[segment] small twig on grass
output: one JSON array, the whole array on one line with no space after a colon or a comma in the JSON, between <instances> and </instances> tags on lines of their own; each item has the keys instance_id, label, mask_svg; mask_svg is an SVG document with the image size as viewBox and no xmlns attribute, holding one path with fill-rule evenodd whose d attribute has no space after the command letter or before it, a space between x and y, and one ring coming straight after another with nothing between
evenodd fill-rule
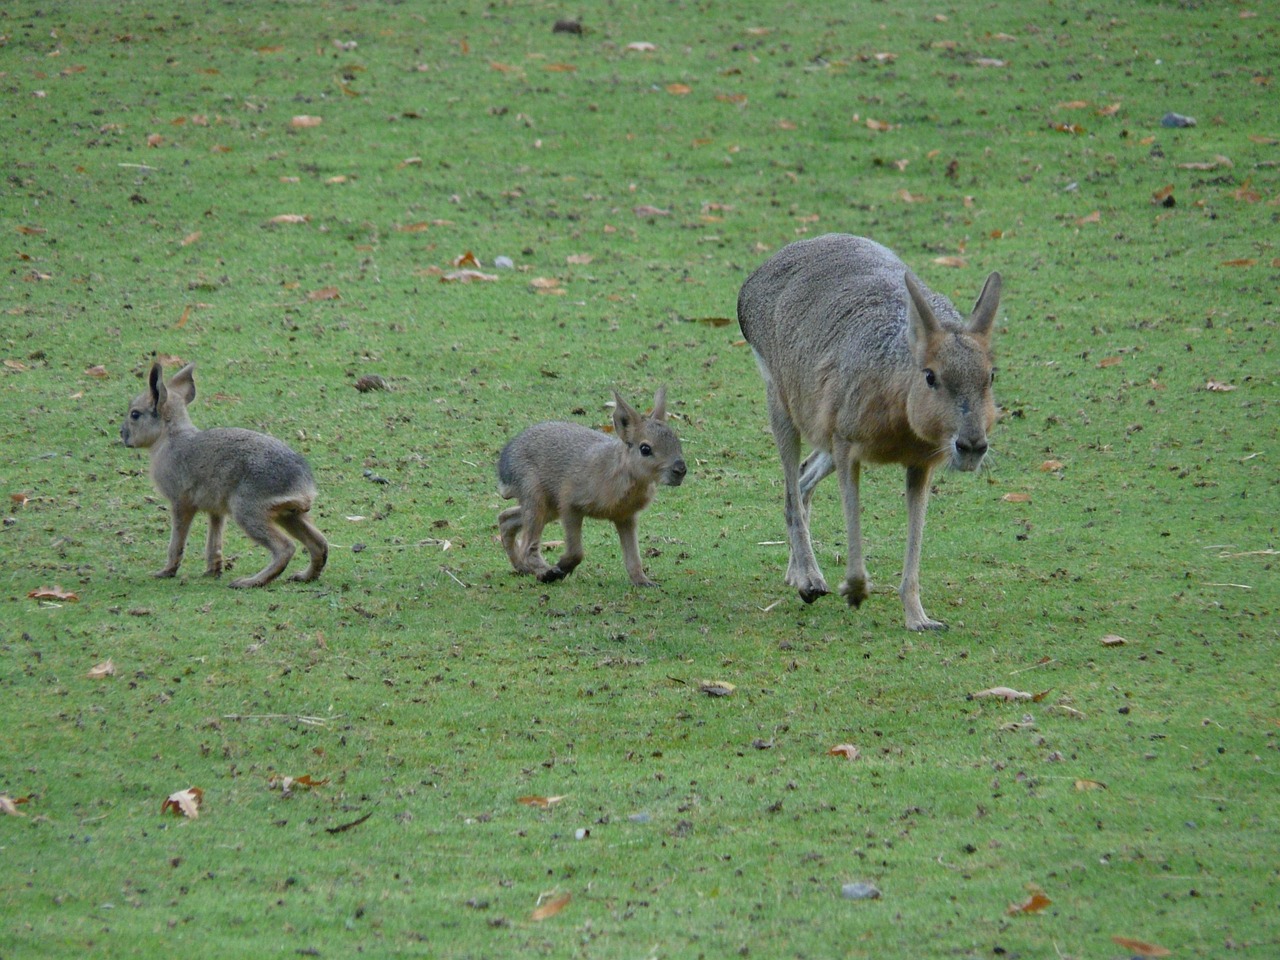
<instances>
[{"instance_id":1,"label":"small twig on grass","mask_svg":"<svg viewBox=\"0 0 1280 960\"><path fill-rule=\"evenodd\" d=\"M1256 556L1276 556L1280 551L1270 549L1266 549L1238 552L1223 552L1218 555L1218 559L1231 559Z\"/></svg>"},{"instance_id":2,"label":"small twig on grass","mask_svg":"<svg viewBox=\"0 0 1280 960\"><path fill-rule=\"evenodd\" d=\"M467 590L468 584L465 583L456 576L446 567L441 567L440 569L460 586Z\"/></svg>"},{"instance_id":3,"label":"small twig on grass","mask_svg":"<svg viewBox=\"0 0 1280 960\"><path fill-rule=\"evenodd\" d=\"M330 719L336 719L343 715L337 715L330 718L323 718L299 715L281 714L254 714L250 715L230 714L223 716L223 719L240 721L245 720L285 720L294 721L309 725L320 726L326 726Z\"/></svg>"},{"instance_id":4,"label":"small twig on grass","mask_svg":"<svg viewBox=\"0 0 1280 960\"><path fill-rule=\"evenodd\" d=\"M1024 672L1060 662L1054 658L1048 658L1026 667L1011 671L1011 675L1015 675Z\"/></svg>"},{"instance_id":5,"label":"small twig on grass","mask_svg":"<svg viewBox=\"0 0 1280 960\"><path fill-rule=\"evenodd\" d=\"M1212 583L1206 583L1205 586L1212 587L1228 587L1237 588L1245 590L1252 590L1253 586L1236 583L1224 583L1214 582Z\"/></svg>"},{"instance_id":6,"label":"small twig on grass","mask_svg":"<svg viewBox=\"0 0 1280 960\"><path fill-rule=\"evenodd\" d=\"M325 828L325 832L332 834L337 834L351 829L363 823L369 819L376 808L376 807L367 813L353 821L333 827Z\"/></svg>"}]
</instances>

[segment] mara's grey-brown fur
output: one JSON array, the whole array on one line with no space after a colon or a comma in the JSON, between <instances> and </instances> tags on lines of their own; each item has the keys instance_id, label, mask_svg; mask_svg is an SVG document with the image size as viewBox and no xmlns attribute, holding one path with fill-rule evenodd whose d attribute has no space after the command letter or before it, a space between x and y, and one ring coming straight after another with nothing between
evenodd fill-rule
<instances>
[{"instance_id":1,"label":"mara's grey-brown fur","mask_svg":"<svg viewBox=\"0 0 1280 960\"><path fill-rule=\"evenodd\" d=\"M737 319L764 376L770 421L783 466L786 518L790 555L786 578L808 603L829 591L814 555L809 532L809 508L814 486L833 471L839 474L848 541L846 574L839 591L857 607L870 593L860 534L859 479L863 463L898 463L906 468L908 534L900 592L907 626L917 631L945 626L924 613L919 594L919 563L931 473L942 463L967 472L979 468L988 449L987 434L995 419L990 339L1002 287L999 273L990 274L970 316L963 319L948 299L928 289L891 250L864 238L833 234L789 244L754 272L741 287ZM799 463L802 439L814 449L807 461Z\"/></svg>"},{"instance_id":2,"label":"mara's grey-brown fur","mask_svg":"<svg viewBox=\"0 0 1280 960\"><path fill-rule=\"evenodd\" d=\"M552 582L567 576L583 559L581 531L584 518L604 519L615 523L629 579L637 586L655 586L643 569L637 542L636 517L653 499L657 483L680 486L687 472L680 441L666 421L665 388L658 389L651 413L642 416L615 392L613 436L577 424L554 421L532 425L509 442L501 451L497 469L501 497L518 500L518 505L503 510L498 517L500 538L515 571L534 575L542 582ZM565 550L554 565L549 564L540 552L543 527L558 518L565 532Z\"/></svg>"},{"instance_id":3,"label":"mara's grey-brown fur","mask_svg":"<svg viewBox=\"0 0 1280 960\"><path fill-rule=\"evenodd\" d=\"M290 579L309 582L319 576L327 561L328 543L311 522L308 515L316 494L312 472L303 457L272 436L244 429L199 429L191 423L186 407L196 397L192 364L185 365L165 384L161 364L155 363L150 370L147 389L133 400L120 431L125 446L148 449L154 486L171 503L171 535L166 566L154 574L158 577L174 577L179 567L192 521L199 511L209 515L205 575L221 575L224 520L229 514L251 539L271 551L271 561L258 573L232 581L231 587L259 587L276 578L287 566L295 551L289 535L301 542L311 558L307 569Z\"/></svg>"}]
</instances>

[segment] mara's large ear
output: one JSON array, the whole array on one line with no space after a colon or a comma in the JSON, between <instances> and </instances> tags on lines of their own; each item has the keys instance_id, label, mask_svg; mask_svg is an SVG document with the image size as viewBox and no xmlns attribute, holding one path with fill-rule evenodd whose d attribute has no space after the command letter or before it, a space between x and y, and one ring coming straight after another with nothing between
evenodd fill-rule
<instances>
[{"instance_id":1,"label":"mara's large ear","mask_svg":"<svg viewBox=\"0 0 1280 960\"><path fill-rule=\"evenodd\" d=\"M189 363L179 370L168 382L168 388L182 398L184 402L189 405L194 401L196 394L196 389L194 381L194 363Z\"/></svg>"},{"instance_id":2,"label":"mara's large ear","mask_svg":"<svg viewBox=\"0 0 1280 960\"><path fill-rule=\"evenodd\" d=\"M624 400L620 394L614 390L615 405L613 420L615 435L625 443L630 445L641 418L639 413Z\"/></svg>"},{"instance_id":3,"label":"mara's large ear","mask_svg":"<svg viewBox=\"0 0 1280 960\"><path fill-rule=\"evenodd\" d=\"M665 385L658 388L655 394L653 407L648 416L649 419L664 421L666 420L665 400L666 394L666 390Z\"/></svg>"},{"instance_id":4,"label":"mara's large ear","mask_svg":"<svg viewBox=\"0 0 1280 960\"><path fill-rule=\"evenodd\" d=\"M984 338L988 337L998 309L1002 285L1002 278L999 272L992 272L988 277L972 311L967 327L968 331L973 335Z\"/></svg>"},{"instance_id":5,"label":"mara's large ear","mask_svg":"<svg viewBox=\"0 0 1280 960\"><path fill-rule=\"evenodd\" d=\"M913 356L921 357L931 338L940 331L941 327L934 314L925 292L916 279L909 271L903 275L908 295L908 344Z\"/></svg>"},{"instance_id":6,"label":"mara's large ear","mask_svg":"<svg viewBox=\"0 0 1280 960\"><path fill-rule=\"evenodd\" d=\"M157 411L167 397L167 390L164 382L162 365L157 360L151 367L148 380L150 394L153 406Z\"/></svg>"}]
</instances>

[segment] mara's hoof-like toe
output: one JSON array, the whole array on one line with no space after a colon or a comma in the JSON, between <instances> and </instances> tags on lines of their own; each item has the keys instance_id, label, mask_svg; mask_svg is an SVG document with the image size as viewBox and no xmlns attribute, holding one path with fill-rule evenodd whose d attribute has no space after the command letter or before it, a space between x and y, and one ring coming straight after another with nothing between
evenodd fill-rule
<instances>
[{"instance_id":1,"label":"mara's hoof-like toe","mask_svg":"<svg viewBox=\"0 0 1280 960\"><path fill-rule=\"evenodd\" d=\"M814 586L799 589L799 594L802 600L807 604L811 604L819 598L826 595L831 591L824 585L818 586Z\"/></svg>"},{"instance_id":2,"label":"mara's hoof-like toe","mask_svg":"<svg viewBox=\"0 0 1280 960\"><path fill-rule=\"evenodd\" d=\"M233 581L228 585L234 589L247 589L256 588L265 585L266 581L262 581L252 577L245 577Z\"/></svg>"},{"instance_id":3,"label":"mara's hoof-like toe","mask_svg":"<svg viewBox=\"0 0 1280 960\"><path fill-rule=\"evenodd\" d=\"M865 582L859 583L854 583L844 579L839 586L839 592L849 606L857 608L870 596L871 585Z\"/></svg>"},{"instance_id":4,"label":"mara's hoof-like toe","mask_svg":"<svg viewBox=\"0 0 1280 960\"><path fill-rule=\"evenodd\" d=\"M946 631L950 627L944 622L935 620L926 617L924 620L907 624L908 628L916 632L933 631Z\"/></svg>"},{"instance_id":5,"label":"mara's hoof-like toe","mask_svg":"<svg viewBox=\"0 0 1280 960\"><path fill-rule=\"evenodd\" d=\"M165 579L172 578L176 575L177 569L175 568L167 568L151 573L152 577L159 579Z\"/></svg>"},{"instance_id":6,"label":"mara's hoof-like toe","mask_svg":"<svg viewBox=\"0 0 1280 960\"><path fill-rule=\"evenodd\" d=\"M542 571L537 574L537 578L540 582L547 583L552 583L564 579L568 574L558 567L551 567L546 570Z\"/></svg>"}]
</instances>

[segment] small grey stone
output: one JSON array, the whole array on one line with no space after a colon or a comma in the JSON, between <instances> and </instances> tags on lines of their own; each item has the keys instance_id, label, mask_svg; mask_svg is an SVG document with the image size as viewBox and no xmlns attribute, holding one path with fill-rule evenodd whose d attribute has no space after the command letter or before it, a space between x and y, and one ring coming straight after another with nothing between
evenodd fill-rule
<instances>
[{"instance_id":1,"label":"small grey stone","mask_svg":"<svg viewBox=\"0 0 1280 960\"><path fill-rule=\"evenodd\" d=\"M873 884L858 882L843 884L841 891L843 898L853 900L859 900L880 899L881 891Z\"/></svg>"},{"instance_id":2,"label":"small grey stone","mask_svg":"<svg viewBox=\"0 0 1280 960\"><path fill-rule=\"evenodd\" d=\"M1196 122L1195 118L1178 114L1174 112L1169 112L1161 118L1161 126L1173 128L1192 127L1196 126Z\"/></svg>"}]
</instances>

